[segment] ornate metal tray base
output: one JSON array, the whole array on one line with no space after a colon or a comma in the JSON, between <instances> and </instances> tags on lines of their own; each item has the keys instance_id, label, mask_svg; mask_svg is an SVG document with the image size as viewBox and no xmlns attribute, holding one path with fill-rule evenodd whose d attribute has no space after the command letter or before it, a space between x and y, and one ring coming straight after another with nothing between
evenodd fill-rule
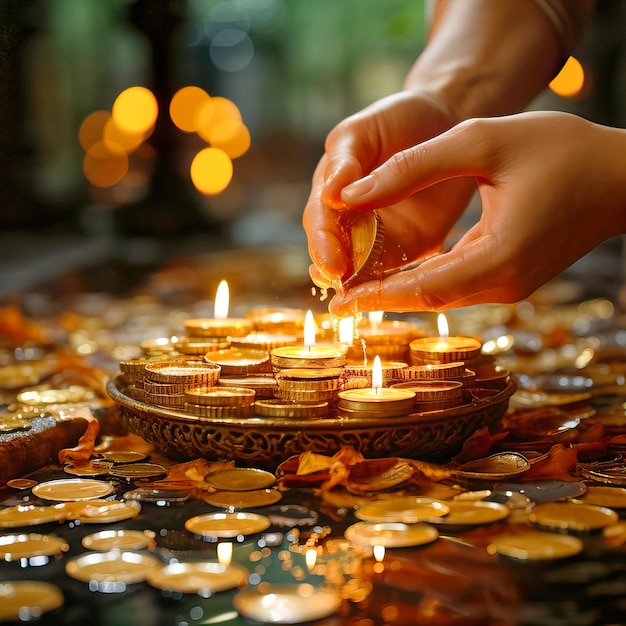
<instances>
[{"instance_id":1,"label":"ornate metal tray base","mask_svg":"<svg viewBox=\"0 0 626 626\"><path fill-rule=\"evenodd\" d=\"M367 458L399 456L434 462L445 462L461 450L464 441L479 428L495 426L507 410L509 399L515 390L515 385L510 382L502 391L476 390L474 400L470 403L449 409L414 414L397 418L316 418L306 419L251 417L215 419L205 419L185 413L139 402L125 395L122 381L117 378L108 382L108 393L116 404L122 424L173 460L180 461L202 458L213 460L232 459L239 465L275 470L279 463L291 456L306 451L331 455L343 447L351 447L359 451Z\"/></svg>"}]
</instances>

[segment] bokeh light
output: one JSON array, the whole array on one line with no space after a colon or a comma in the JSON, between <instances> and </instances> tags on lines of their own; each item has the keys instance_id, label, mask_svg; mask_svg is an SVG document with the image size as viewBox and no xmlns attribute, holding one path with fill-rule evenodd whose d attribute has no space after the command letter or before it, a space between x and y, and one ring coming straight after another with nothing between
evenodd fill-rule
<instances>
[{"instance_id":1,"label":"bokeh light","mask_svg":"<svg viewBox=\"0 0 626 626\"><path fill-rule=\"evenodd\" d=\"M79 132L78 137L81 148L85 151L89 149L94 144L102 140L105 126L111 118L110 112L105 110L97 110L88 115L82 122L79 128Z\"/></svg>"},{"instance_id":2,"label":"bokeh light","mask_svg":"<svg viewBox=\"0 0 626 626\"><path fill-rule=\"evenodd\" d=\"M113 142L99 141L90 146L86 152L83 161L83 171L88 181L95 186L104 188L113 186L117 183L125 176L128 171L128 157L126 152L117 144Z\"/></svg>"},{"instance_id":3,"label":"bokeh light","mask_svg":"<svg viewBox=\"0 0 626 626\"><path fill-rule=\"evenodd\" d=\"M143 142L149 133L134 133L126 132L119 128L112 117L111 117L104 126L102 134L102 138L107 142L118 144L125 152L130 153L136 150Z\"/></svg>"},{"instance_id":4,"label":"bokeh light","mask_svg":"<svg viewBox=\"0 0 626 626\"><path fill-rule=\"evenodd\" d=\"M154 156L149 163L138 157L150 145L146 142L154 131L158 112L157 100L149 89L136 86L124 90L116 97L111 111L99 110L92 113L83 120L79 130L79 142L84 151L83 170L88 181L99 190L98 197L109 206L131 201L141 196L149 184ZM231 181L233 174L233 159L240 157L249 149L251 142L249 130L242 120L241 112L235 103L224 97L212 97L202 88L195 86L184 86L175 93L169 104L169 112L172 123L181 131L196 134L209 145L194 156L189 169L192 184L203 195L215 195L224 191Z\"/></svg>"},{"instance_id":5,"label":"bokeh light","mask_svg":"<svg viewBox=\"0 0 626 626\"><path fill-rule=\"evenodd\" d=\"M241 114L236 104L224 97L213 97L203 105L198 113L198 133L201 138L210 143L211 133L216 126L227 120L233 120L240 123L242 119Z\"/></svg>"},{"instance_id":6,"label":"bokeh light","mask_svg":"<svg viewBox=\"0 0 626 626\"><path fill-rule=\"evenodd\" d=\"M213 38L211 42L210 53L211 59L216 66L223 71L232 72L236 72L242 70L248 66L254 57L254 46L249 36L245 31L238 28L226 28L217 33Z\"/></svg>"},{"instance_id":7,"label":"bokeh light","mask_svg":"<svg viewBox=\"0 0 626 626\"><path fill-rule=\"evenodd\" d=\"M171 99L169 110L172 121L176 127L185 132L195 132L198 128L198 115L203 106L209 102L210 98L209 94L201 88L196 86L187 86L178 90Z\"/></svg>"},{"instance_id":8,"label":"bokeh light","mask_svg":"<svg viewBox=\"0 0 626 626\"><path fill-rule=\"evenodd\" d=\"M233 175L233 164L228 154L219 148L209 147L202 150L195 156L191 164L190 170L191 180L198 191L207 195L215 195L220 193L227 187L231 180Z\"/></svg>"},{"instance_id":9,"label":"bokeh light","mask_svg":"<svg viewBox=\"0 0 626 626\"><path fill-rule=\"evenodd\" d=\"M156 122L158 111L158 106L157 101L154 95L149 89L139 86L134 86L126 89L119 94L115 100L112 109L112 117L117 127L123 131L131 134L146 133L153 127Z\"/></svg>"},{"instance_id":10,"label":"bokeh light","mask_svg":"<svg viewBox=\"0 0 626 626\"><path fill-rule=\"evenodd\" d=\"M582 64L574 57L570 56L557 76L550 82L549 87L555 94L565 98L577 96L582 90L585 83L585 73Z\"/></svg>"},{"instance_id":11,"label":"bokeh light","mask_svg":"<svg viewBox=\"0 0 626 626\"><path fill-rule=\"evenodd\" d=\"M208 140L211 145L225 151L232 160L242 155L249 149L251 141L249 131L242 121L232 119L228 119L219 123L212 127L208 134Z\"/></svg>"}]
</instances>

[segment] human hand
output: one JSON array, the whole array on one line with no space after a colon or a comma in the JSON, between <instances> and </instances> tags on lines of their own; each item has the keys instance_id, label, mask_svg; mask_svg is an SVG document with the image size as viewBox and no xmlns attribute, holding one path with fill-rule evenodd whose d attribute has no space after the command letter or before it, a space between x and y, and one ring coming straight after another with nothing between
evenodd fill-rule
<instances>
[{"instance_id":1,"label":"human hand","mask_svg":"<svg viewBox=\"0 0 626 626\"><path fill-rule=\"evenodd\" d=\"M418 268L393 274L381 280L366 282L336 294L330 304L331 313L339 316L352 315L356 311L384 310L388 311L437 310L489 302L513 302L521 300L604 240L626 231L626 178L623 162L626 145L626 131L597 125L571 114L551 112L535 112L497 118L467 120L437 137L396 154L366 177L342 190L342 200L356 210L363 211L396 204L424 189L444 181L461 177L473 177L477 182L482 204L482 217L449 251L426 260Z\"/></svg>"},{"instance_id":2,"label":"human hand","mask_svg":"<svg viewBox=\"0 0 626 626\"><path fill-rule=\"evenodd\" d=\"M341 197L341 190L387 160L395 153L425 140L449 128L455 120L433 98L422 92L412 90L401 92L383 99L343 121L330 132L326 141L325 153L314 172L311 191L303 215L303 225L308 238L309 251L312 261L311 276L316 285L338 287L353 271L349 235L353 214ZM381 258L384 262L383 269L396 267L406 262L440 250L451 227L465 207L474 187L464 179L426 190L385 208L380 214L385 231L385 244Z\"/></svg>"}]
</instances>

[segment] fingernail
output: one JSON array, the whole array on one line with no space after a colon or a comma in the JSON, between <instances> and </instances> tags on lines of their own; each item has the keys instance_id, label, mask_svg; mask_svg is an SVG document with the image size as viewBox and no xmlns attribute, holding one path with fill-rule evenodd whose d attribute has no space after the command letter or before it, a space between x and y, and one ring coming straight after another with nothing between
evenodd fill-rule
<instances>
[{"instance_id":1,"label":"fingernail","mask_svg":"<svg viewBox=\"0 0 626 626\"><path fill-rule=\"evenodd\" d=\"M372 175L369 175L345 187L342 191L342 197L346 198L353 198L355 199L370 192L374 188L375 180Z\"/></svg>"}]
</instances>

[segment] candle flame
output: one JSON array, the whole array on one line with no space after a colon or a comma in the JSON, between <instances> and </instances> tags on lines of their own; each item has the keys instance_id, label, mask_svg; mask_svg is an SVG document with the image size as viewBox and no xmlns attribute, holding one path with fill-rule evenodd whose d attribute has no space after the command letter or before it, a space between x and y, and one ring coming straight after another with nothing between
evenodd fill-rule
<instances>
[{"instance_id":1,"label":"candle flame","mask_svg":"<svg viewBox=\"0 0 626 626\"><path fill-rule=\"evenodd\" d=\"M449 328L446 316L442 313L439 313L437 317L437 322L438 330L440 338L445 339L449 338Z\"/></svg>"},{"instance_id":2,"label":"candle flame","mask_svg":"<svg viewBox=\"0 0 626 626\"><path fill-rule=\"evenodd\" d=\"M354 317L347 317L339 320L339 342L343 345L347 345L349 346L353 344L354 334Z\"/></svg>"},{"instance_id":3,"label":"candle flame","mask_svg":"<svg viewBox=\"0 0 626 626\"><path fill-rule=\"evenodd\" d=\"M378 394L378 391L383 385L382 365L380 357L376 355L373 362L372 373L372 387Z\"/></svg>"},{"instance_id":4,"label":"candle flame","mask_svg":"<svg viewBox=\"0 0 626 626\"><path fill-rule=\"evenodd\" d=\"M314 548L309 548L305 553L305 559L307 570L311 573L315 566L317 559L317 550Z\"/></svg>"},{"instance_id":5,"label":"candle flame","mask_svg":"<svg viewBox=\"0 0 626 626\"><path fill-rule=\"evenodd\" d=\"M233 545L231 542L221 542L217 544L217 552L218 562L226 567L229 567L232 559Z\"/></svg>"},{"instance_id":6,"label":"candle flame","mask_svg":"<svg viewBox=\"0 0 626 626\"><path fill-rule=\"evenodd\" d=\"M305 347L310 347L316 344L315 330L315 323L312 311L308 310L305 317L304 326L304 343Z\"/></svg>"},{"instance_id":7,"label":"candle flame","mask_svg":"<svg viewBox=\"0 0 626 626\"><path fill-rule=\"evenodd\" d=\"M375 560L379 563L383 561L384 559L386 550L384 545L380 544L377 544L373 546L373 553Z\"/></svg>"},{"instance_id":8,"label":"candle flame","mask_svg":"<svg viewBox=\"0 0 626 626\"><path fill-rule=\"evenodd\" d=\"M371 327L374 328L378 327L381 323L384 315L384 311L373 311L369 313L369 319Z\"/></svg>"},{"instance_id":9,"label":"candle flame","mask_svg":"<svg viewBox=\"0 0 626 626\"><path fill-rule=\"evenodd\" d=\"M225 319L228 317L229 303L229 288L226 280L222 280L219 284L216 293L214 308L214 319Z\"/></svg>"}]
</instances>

